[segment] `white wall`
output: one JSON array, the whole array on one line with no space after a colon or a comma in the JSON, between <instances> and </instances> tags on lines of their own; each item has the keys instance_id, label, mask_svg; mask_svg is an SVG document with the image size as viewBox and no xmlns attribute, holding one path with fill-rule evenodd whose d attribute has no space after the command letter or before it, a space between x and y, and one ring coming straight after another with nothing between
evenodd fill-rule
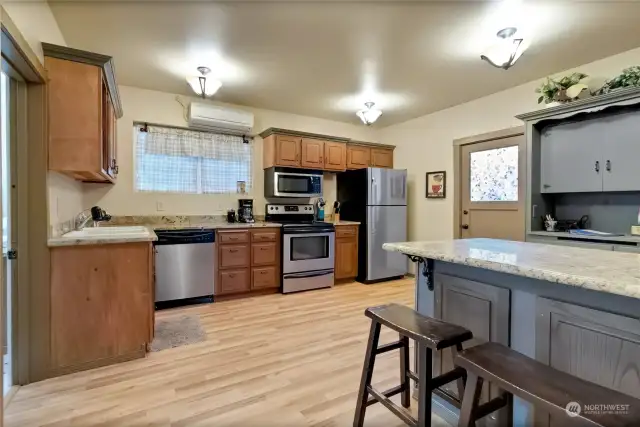
<instances>
[{"instance_id":1,"label":"white wall","mask_svg":"<svg viewBox=\"0 0 640 427\"><path fill-rule=\"evenodd\" d=\"M44 63L41 42L46 42L66 46L66 43L48 4L43 1L21 1L3 2L2 5L20 32L42 63ZM82 184L70 178L55 172L49 172L48 177L49 201L49 218L52 225L71 219L82 209Z\"/></svg>"},{"instance_id":2,"label":"white wall","mask_svg":"<svg viewBox=\"0 0 640 427\"><path fill-rule=\"evenodd\" d=\"M98 184L84 184L84 204L85 208L98 204L113 215L183 215L224 214L228 208L237 209L237 198L253 198L256 213L263 214L266 201L263 196L262 139L257 136L254 141L253 189L247 196L229 195L185 195L135 192L133 178L134 147L133 142L134 133L133 122L137 121L178 126L186 126L182 107L176 100L176 95L126 86L119 86L124 114L118 122L117 143L119 170L118 179L116 185ZM255 117L254 132L258 133L270 127L274 127L376 142L376 131L368 127L274 111L229 105L229 107L251 111ZM332 204L336 196L335 174L325 173L325 198ZM157 202L163 203L164 211L157 211Z\"/></svg>"},{"instance_id":3,"label":"white wall","mask_svg":"<svg viewBox=\"0 0 640 427\"><path fill-rule=\"evenodd\" d=\"M427 240L448 239L453 237L453 200L457 195L453 193L453 154L452 143L455 139L522 125L515 115L541 108L537 103L538 94L533 91L541 82L543 78L460 105L424 116L396 125L381 129L378 136L379 142L396 145L395 156L395 167L408 169L409 188L408 193L408 240ZM597 87L604 79L618 75L623 68L640 64L640 48L587 64L558 74L563 75L570 71L579 70L593 77L590 85ZM425 172L447 170L447 198L443 200L426 200L425 195ZM506 71L496 69L497 73Z\"/></svg>"}]
</instances>

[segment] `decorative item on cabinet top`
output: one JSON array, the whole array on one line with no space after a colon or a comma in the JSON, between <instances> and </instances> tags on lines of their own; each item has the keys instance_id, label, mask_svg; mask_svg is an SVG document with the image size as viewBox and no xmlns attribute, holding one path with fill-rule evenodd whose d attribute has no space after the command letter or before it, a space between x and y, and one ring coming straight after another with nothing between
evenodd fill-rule
<instances>
[{"instance_id":1,"label":"decorative item on cabinet top","mask_svg":"<svg viewBox=\"0 0 640 427\"><path fill-rule=\"evenodd\" d=\"M118 174L116 135L117 119L123 115L112 58L108 56L66 47L43 43L44 61L48 79L49 139L49 169L69 176L77 180L87 182L114 183Z\"/></svg>"},{"instance_id":2,"label":"decorative item on cabinet top","mask_svg":"<svg viewBox=\"0 0 640 427\"><path fill-rule=\"evenodd\" d=\"M395 146L353 140L346 138L275 128L269 128L258 135L263 138L263 170L275 166L310 169L316 169L335 172L371 167L393 167L393 152Z\"/></svg>"}]
</instances>

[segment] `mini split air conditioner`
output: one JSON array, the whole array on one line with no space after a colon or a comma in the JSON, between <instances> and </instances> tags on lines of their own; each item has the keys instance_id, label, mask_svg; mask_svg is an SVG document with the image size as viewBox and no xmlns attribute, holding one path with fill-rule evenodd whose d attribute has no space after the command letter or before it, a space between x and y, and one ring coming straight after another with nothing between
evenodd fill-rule
<instances>
[{"instance_id":1,"label":"mini split air conditioner","mask_svg":"<svg viewBox=\"0 0 640 427\"><path fill-rule=\"evenodd\" d=\"M210 131L218 131L241 135L250 135L254 122L254 118L253 114L248 112L221 107L205 103L197 102L191 102L189 106L188 119L189 127L196 129Z\"/></svg>"}]
</instances>

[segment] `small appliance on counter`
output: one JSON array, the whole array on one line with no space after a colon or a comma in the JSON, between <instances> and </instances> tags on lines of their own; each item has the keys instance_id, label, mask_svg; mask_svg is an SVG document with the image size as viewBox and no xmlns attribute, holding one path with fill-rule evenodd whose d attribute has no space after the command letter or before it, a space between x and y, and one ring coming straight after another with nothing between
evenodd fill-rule
<instances>
[{"instance_id":1,"label":"small appliance on counter","mask_svg":"<svg viewBox=\"0 0 640 427\"><path fill-rule=\"evenodd\" d=\"M287 293L329 287L334 286L334 268L335 228L333 224L318 221L314 221L314 205L283 205L267 204L265 210L266 214L265 219L269 222L274 222L282 224L281 242L282 254L282 293Z\"/></svg>"},{"instance_id":2,"label":"small appliance on counter","mask_svg":"<svg viewBox=\"0 0 640 427\"><path fill-rule=\"evenodd\" d=\"M583 215L579 220L571 219L554 219L551 215L547 215L544 217L542 217L543 225L547 231L567 232L570 230L587 229L589 225L589 215ZM553 225L554 226L550 227L551 223L549 221L553 221Z\"/></svg>"},{"instance_id":3,"label":"small appliance on counter","mask_svg":"<svg viewBox=\"0 0 640 427\"><path fill-rule=\"evenodd\" d=\"M110 221L112 217L104 210L98 206L94 206L90 209L91 213L92 219L94 223L109 221Z\"/></svg>"},{"instance_id":4,"label":"small appliance on counter","mask_svg":"<svg viewBox=\"0 0 640 427\"><path fill-rule=\"evenodd\" d=\"M255 221L253 215L253 199L238 199L239 206L238 211L238 222L247 223L254 223Z\"/></svg>"},{"instance_id":5,"label":"small appliance on counter","mask_svg":"<svg viewBox=\"0 0 640 427\"><path fill-rule=\"evenodd\" d=\"M227 212L227 222L230 223L235 223L236 221L236 213L234 209L228 209Z\"/></svg>"}]
</instances>

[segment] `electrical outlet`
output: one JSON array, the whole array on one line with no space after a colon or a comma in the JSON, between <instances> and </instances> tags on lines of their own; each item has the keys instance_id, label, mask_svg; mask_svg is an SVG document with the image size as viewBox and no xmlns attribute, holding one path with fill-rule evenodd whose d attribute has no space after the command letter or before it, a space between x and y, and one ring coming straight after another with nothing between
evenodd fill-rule
<instances>
[{"instance_id":1,"label":"electrical outlet","mask_svg":"<svg viewBox=\"0 0 640 427\"><path fill-rule=\"evenodd\" d=\"M165 210L164 203L161 201L157 201L156 204L156 210L159 211L163 211Z\"/></svg>"}]
</instances>

